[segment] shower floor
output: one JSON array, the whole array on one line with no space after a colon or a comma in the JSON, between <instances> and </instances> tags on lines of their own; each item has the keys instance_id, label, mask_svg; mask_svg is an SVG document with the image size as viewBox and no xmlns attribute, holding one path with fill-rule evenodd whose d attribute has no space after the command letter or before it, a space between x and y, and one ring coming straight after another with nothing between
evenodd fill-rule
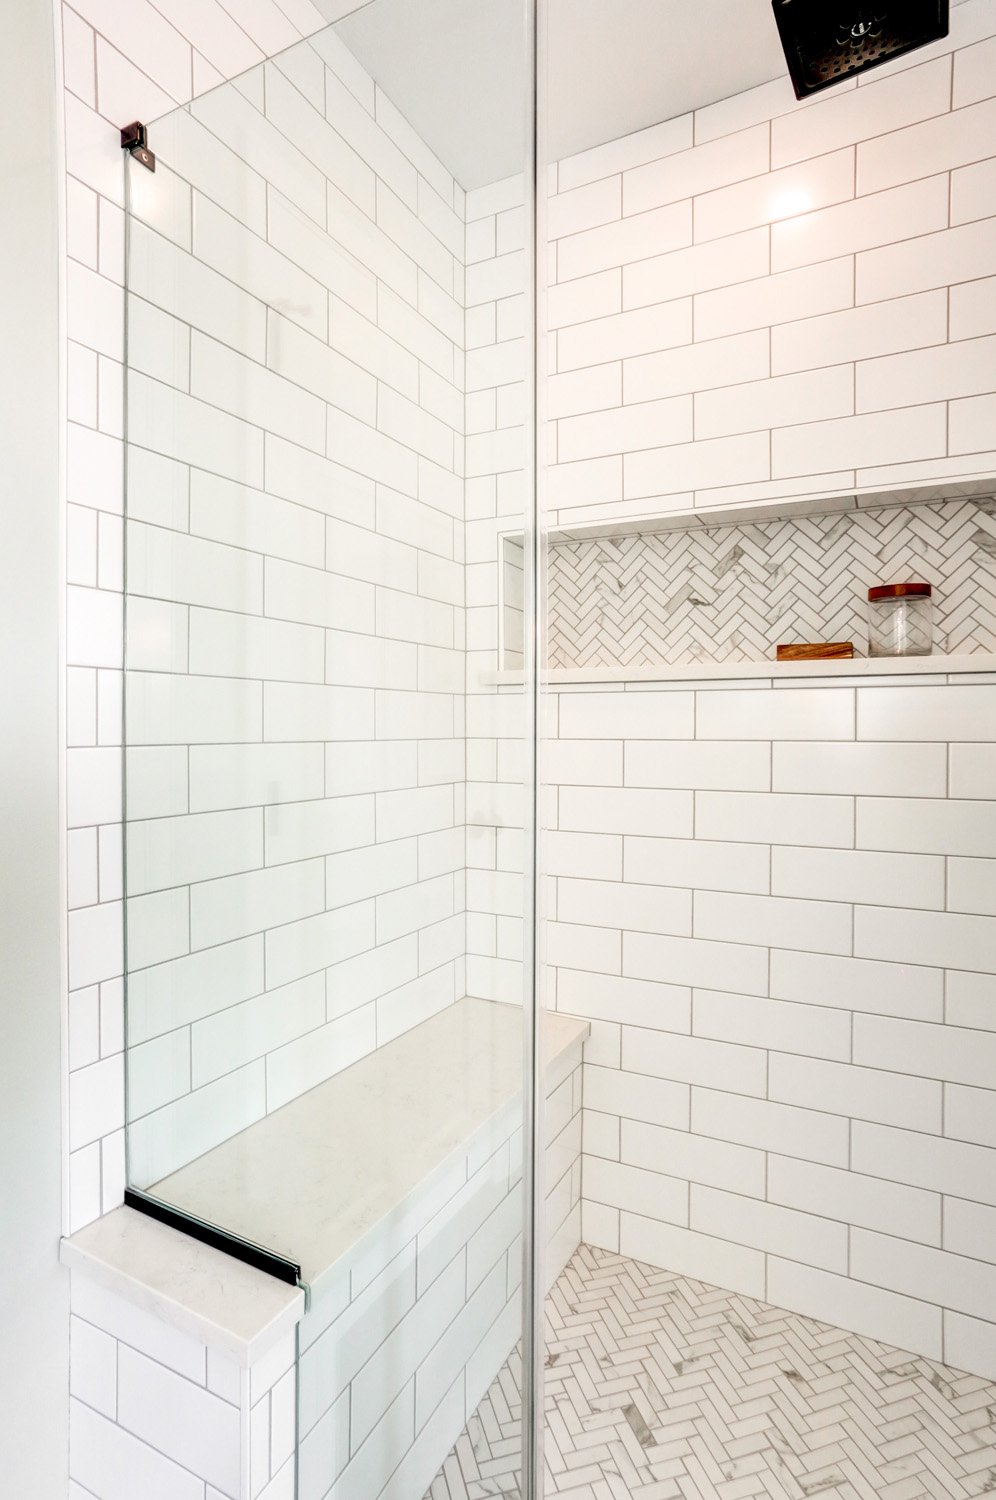
<instances>
[{"instance_id":1,"label":"shower floor","mask_svg":"<svg viewBox=\"0 0 996 1500\"><path fill-rule=\"evenodd\" d=\"M957 1500L996 1491L996 1384L798 1315L597 1249L581 1245L547 1297L545 1495L560 1500L741 1500L753 1496L792 1500L819 1495L830 1500ZM519 1497L519 1356L512 1354L448 1457L424 1500L481 1500L494 1496Z\"/></svg>"}]
</instances>

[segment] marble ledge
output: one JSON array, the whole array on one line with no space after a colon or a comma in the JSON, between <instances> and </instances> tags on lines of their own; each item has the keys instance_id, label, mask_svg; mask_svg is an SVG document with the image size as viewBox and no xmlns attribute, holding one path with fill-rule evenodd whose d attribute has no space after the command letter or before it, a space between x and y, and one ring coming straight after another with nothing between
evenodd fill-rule
<instances>
[{"instance_id":1,"label":"marble ledge","mask_svg":"<svg viewBox=\"0 0 996 1500\"><path fill-rule=\"evenodd\" d=\"M60 1258L63 1264L191 1337L234 1358L241 1367L248 1368L300 1322L306 1308L304 1292L130 1208L120 1207L61 1241Z\"/></svg>"},{"instance_id":2,"label":"marble ledge","mask_svg":"<svg viewBox=\"0 0 996 1500\"><path fill-rule=\"evenodd\" d=\"M521 1006L464 997L152 1186L151 1196L301 1263L303 1285L295 1288L128 1207L119 1208L62 1241L61 1262L198 1340L250 1366L299 1321L306 1311L305 1285L313 1296L367 1256L393 1244L414 1204L428 1201L456 1164L475 1152L489 1153L521 1124L523 1014ZM579 1061L590 1022L549 1010L542 1016L542 1048L546 1088L558 1082L564 1069Z\"/></svg>"},{"instance_id":3,"label":"marble ledge","mask_svg":"<svg viewBox=\"0 0 996 1500\"><path fill-rule=\"evenodd\" d=\"M908 679L944 677L955 680L972 675L996 676L996 653L977 653L959 656L933 655L928 657L828 659L823 661L702 663L626 667L554 668L542 673L541 688L554 689L575 685L624 684L766 680L773 684L802 679L808 684L823 680ZM483 687L522 687L526 676L521 670L481 672L478 682Z\"/></svg>"}]
</instances>

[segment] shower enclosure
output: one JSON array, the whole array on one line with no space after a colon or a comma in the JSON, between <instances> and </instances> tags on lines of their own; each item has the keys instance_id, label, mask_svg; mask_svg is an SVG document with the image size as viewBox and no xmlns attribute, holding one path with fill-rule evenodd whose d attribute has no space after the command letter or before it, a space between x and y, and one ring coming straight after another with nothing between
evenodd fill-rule
<instances>
[{"instance_id":1,"label":"shower enclosure","mask_svg":"<svg viewBox=\"0 0 996 1500\"><path fill-rule=\"evenodd\" d=\"M144 122L154 162L127 156L125 832L128 1203L305 1291L304 1318L248 1375L250 1500L480 1500L489 1495L605 1500L874 1493L967 1495L996 1464L996 1434L980 1416L996 1398L996 1022L996 513L996 0L954 5L949 36L796 100L768 0L714 0L701 12L674 5L665 48L655 4L527 0L322 0L327 27L223 82L204 76L191 103ZM914 662L867 660L867 589L912 580L934 585L935 654ZM834 662L775 663L777 645L848 645ZM706 70L703 30L728 39Z\"/></svg>"}]
</instances>

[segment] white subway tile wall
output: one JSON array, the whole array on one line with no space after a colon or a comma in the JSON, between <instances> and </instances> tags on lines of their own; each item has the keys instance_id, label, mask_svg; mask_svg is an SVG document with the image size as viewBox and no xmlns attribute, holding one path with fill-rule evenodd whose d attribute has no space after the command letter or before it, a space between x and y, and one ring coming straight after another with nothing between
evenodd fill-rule
<instances>
[{"instance_id":1,"label":"white subway tile wall","mask_svg":"<svg viewBox=\"0 0 996 1500\"><path fill-rule=\"evenodd\" d=\"M521 1110L517 1104L496 1117L441 1165L342 1269L323 1280L300 1326L298 1491L300 1500L323 1500L331 1493L367 1499L423 1495L443 1458L521 1336ZM545 1287L554 1281L579 1244L582 1119L580 1044L561 1057L547 1079Z\"/></svg>"},{"instance_id":2,"label":"white subway tile wall","mask_svg":"<svg viewBox=\"0 0 996 1500\"><path fill-rule=\"evenodd\" d=\"M165 806L138 817L129 802L127 920L130 990L144 1040L127 1057L131 1177L145 1187L464 994L463 368L463 192L437 161L420 173L374 86L331 34L262 64L263 95L231 86L208 93L162 130L160 173L182 213L163 215L163 189L139 183L129 269L130 448L142 450L128 488L142 518L128 524L129 625L125 739L187 762ZM98 666L120 667L120 615L82 608L98 591L74 588L73 636ZM199 960L210 961L216 989L191 1000L188 977ZM165 492L145 464L167 465L174 483ZM342 749L367 768L361 781L349 775ZM139 759L137 797L140 807L148 776ZM79 904L93 899L80 872ZM454 311L441 328L439 304Z\"/></svg>"},{"instance_id":3,"label":"white subway tile wall","mask_svg":"<svg viewBox=\"0 0 996 1500\"><path fill-rule=\"evenodd\" d=\"M996 85L991 64L996 14L990 0L973 0L952 10L950 39L848 89L796 104L787 78L557 164L549 207L551 247L549 452L551 525L614 520L814 492L853 494L900 482L989 473L996 469L992 283L996 268Z\"/></svg>"},{"instance_id":4,"label":"white subway tile wall","mask_svg":"<svg viewBox=\"0 0 996 1500\"><path fill-rule=\"evenodd\" d=\"M249 1372L231 1356L196 1340L77 1271L71 1276L70 1463L71 1493L121 1500L141 1493L184 1500L239 1500L246 1494L280 1497L293 1495L295 1428L295 1335L285 1335Z\"/></svg>"},{"instance_id":5,"label":"white subway tile wall","mask_svg":"<svg viewBox=\"0 0 996 1500\"><path fill-rule=\"evenodd\" d=\"M996 684L947 685L941 675L935 685L783 684L552 691L547 714L551 753L545 757L548 999L559 1008L593 1020L584 1073L583 1239L858 1329L876 1329L897 1344L993 1375L994 1324L992 1227L996 1190L996 796ZM662 818L662 801L687 797L684 821Z\"/></svg>"},{"instance_id":6,"label":"white subway tile wall","mask_svg":"<svg viewBox=\"0 0 996 1500\"><path fill-rule=\"evenodd\" d=\"M65 94L68 463L67 468L67 753L70 890L68 976L71 1029L67 1230L72 1231L120 1203L124 1187L123 984L121 849L121 610L123 585L124 173L119 128L133 118L153 119L327 25L311 0L279 6L270 0L237 0L226 7L175 0L118 5L105 0L59 5ZM258 357L265 353L265 309L203 259L192 258L191 193L170 165L202 184L211 179L224 201L197 231L204 236L228 212L259 233L266 229L266 188L261 177L190 116L172 118L158 175L134 182L139 228L149 258L134 257L168 305L145 301L150 285L135 286L132 349L152 388L166 382L187 393L190 322ZM192 589L217 587L241 598L255 560L212 542L231 542L231 512L243 494L217 480L209 498L191 500L186 469L147 450L135 458L132 514L156 527L186 533L191 503L201 512L192 537L172 537L172 545L189 549L182 563L161 550L171 539L160 529L150 540L146 565L179 566ZM131 815L147 819L207 809L189 801L186 755L158 742L135 755ZM171 670L170 647L187 652L182 630L188 609L135 600L131 617L136 643L155 671ZM251 436L215 412L216 446ZM291 529L294 506L283 516L268 511L253 524ZM151 394L134 415L148 423L159 413ZM194 425L186 436L194 448L208 440ZM255 650L273 653L278 641L257 640ZM234 697L221 710L229 715L245 711Z\"/></svg>"}]
</instances>

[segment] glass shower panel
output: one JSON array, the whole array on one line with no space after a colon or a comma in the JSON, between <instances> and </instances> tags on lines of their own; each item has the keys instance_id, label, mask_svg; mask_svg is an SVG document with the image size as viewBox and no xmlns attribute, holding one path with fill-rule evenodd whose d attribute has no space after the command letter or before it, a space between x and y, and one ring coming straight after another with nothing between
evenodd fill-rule
<instances>
[{"instance_id":1,"label":"glass shower panel","mask_svg":"<svg viewBox=\"0 0 996 1500\"><path fill-rule=\"evenodd\" d=\"M527 148L530 49L523 1L376 0L148 126L156 171L128 159L126 733L128 1196L133 1206L227 1241L234 1251L308 1290L293 1369L271 1368L257 1413L269 1439L253 1443L253 1490L311 1500L420 1500L464 1443L493 1443L504 1464L522 1443L522 1244L533 1224L532 1094L574 1100L575 1036L549 1036L542 1085L533 1089L531 756L529 543L532 507L532 179ZM281 1422L289 1377L296 1390L294 1422Z\"/></svg>"}]
</instances>

